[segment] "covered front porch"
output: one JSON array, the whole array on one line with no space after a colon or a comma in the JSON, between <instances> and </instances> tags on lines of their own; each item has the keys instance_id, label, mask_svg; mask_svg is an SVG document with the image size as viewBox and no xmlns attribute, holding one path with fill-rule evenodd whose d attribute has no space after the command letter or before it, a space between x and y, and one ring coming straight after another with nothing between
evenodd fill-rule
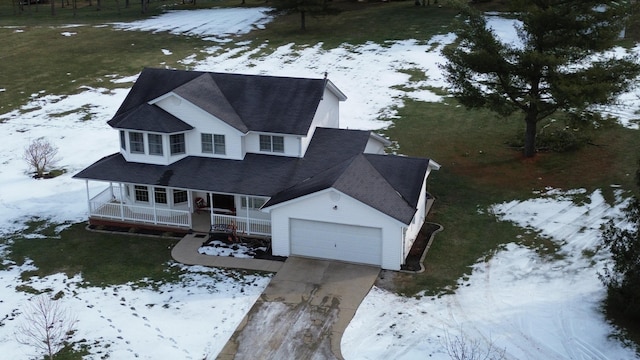
<instances>
[{"instance_id":1,"label":"covered front porch","mask_svg":"<svg viewBox=\"0 0 640 360\"><path fill-rule=\"evenodd\" d=\"M92 196L88 179L86 185L90 221L94 219L129 224L136 224L201 232L222 231L233 231L245 235L271 236L271 222L267 214L259 211L259 207L263 204L263 199L244 195L219 194L213 192L136 184L120 184L110 183L106 189L100 190L98 194Z\"/></svg>"}]
</instances>

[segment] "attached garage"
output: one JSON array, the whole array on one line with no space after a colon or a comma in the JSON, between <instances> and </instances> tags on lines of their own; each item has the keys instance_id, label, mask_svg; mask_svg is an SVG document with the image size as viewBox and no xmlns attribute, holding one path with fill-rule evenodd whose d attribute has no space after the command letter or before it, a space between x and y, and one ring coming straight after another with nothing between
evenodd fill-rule
<instances>
[{"instance_id":1,"label":"attached garage","mask_svg":"<svg viewBox=\"0 0 640 360\"><path fill-rule=\"evenodd\" d=\"M291 255L295 255L318 258L338 260L382 266L382 229L378 228L298 219L290 219L290 243Z\"/></svg>"}]
</instances>

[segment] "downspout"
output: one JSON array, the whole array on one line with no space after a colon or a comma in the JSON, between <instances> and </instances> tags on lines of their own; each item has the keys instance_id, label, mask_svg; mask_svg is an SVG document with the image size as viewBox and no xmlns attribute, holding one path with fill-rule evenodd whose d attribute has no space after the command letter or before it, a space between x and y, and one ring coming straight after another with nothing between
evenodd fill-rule
<instances>
[{"instance_id":1,"label":"downspout","mask_svg":"<svg viewBox=\"0 0 640 360\"><path fill-rule=\"evenodd\" d=\"M402 265L405 264L407 255L406 252L406 235L407 227L403 227L401 228L402 234L402 256L400 264Z\"/></svg>"}]
</instances>

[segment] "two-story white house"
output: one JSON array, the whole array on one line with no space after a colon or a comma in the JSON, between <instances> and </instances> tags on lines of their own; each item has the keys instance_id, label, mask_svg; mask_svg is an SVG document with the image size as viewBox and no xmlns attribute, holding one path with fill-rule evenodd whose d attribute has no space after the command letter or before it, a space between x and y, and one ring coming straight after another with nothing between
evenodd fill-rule
<instances>
[{"instance_id":1,"label":"two-story white house","mask_svg":"<svg viewBox=\"0 0 640 360\"><path fill-rule=\"evenodd\" d=\"M123 224L154 227L177 231L205 231L234 228L238 233L271 237L273 255L289 256L294 255L341 260L376 265L386 269L400 269L426 217L430 204L425 183L432 169L440 167L432 160L383 154L389 140L369 131L339 129L339 103L347 98L330 80L155 69L144 69L121 106L108 124L119 132L120 151L97 161L73 177L87 181L90 224ZM104 182L107 186L99 194L90 194L89 181Z\"/></svg>"}]
</instances>

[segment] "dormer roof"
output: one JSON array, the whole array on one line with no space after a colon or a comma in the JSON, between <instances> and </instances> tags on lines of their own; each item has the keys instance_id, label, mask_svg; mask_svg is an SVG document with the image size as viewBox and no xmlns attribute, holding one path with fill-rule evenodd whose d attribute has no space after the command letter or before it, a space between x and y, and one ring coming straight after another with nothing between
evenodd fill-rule
<instances>
[{"instance_id":1,"label":"dormer roof","mask_svg":"<svg viewBox=\"0 0 640 360\"><path fill-rule=\"evenodd\" d=\"M165 133L173 133L187 131L193 129L192 126L156 106L150 105L146 103L142 103L128 111L117 115L107 122L113 128Z\"/></svg>"}]
</instances>

